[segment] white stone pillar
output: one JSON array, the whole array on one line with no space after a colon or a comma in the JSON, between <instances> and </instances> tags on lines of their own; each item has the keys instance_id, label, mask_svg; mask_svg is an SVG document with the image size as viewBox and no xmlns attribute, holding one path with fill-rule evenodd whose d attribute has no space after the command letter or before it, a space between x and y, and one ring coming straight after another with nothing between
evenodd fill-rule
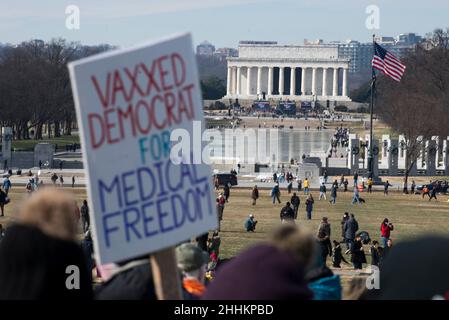
<instances>
[{"instance_id":1,"label":"white stone pillar","mask_svg":"<svg viewBox=\"0 0 449 320\"><path fill-rule=\"evenodd\" d=\"M257 72L257 94L260 95L262 94L261 84L262 74L262 67L258 67Z\"/></svg>"},{"instance_id":2,"label":"white stone pillar","mask_svg":"<svg viewBox=\"0 0 449 320\"><path fill-rule=\"evenodd\" d=\"M267 95L270 96L273 94L273 67L269 67L268 74L268 90Z\"/></svg>"},{"instance_id":3,"label":"white stone pillar","mask_svg":"<svg viewBox=\"0 0 449 320\"><path fill-rule=\"evenodd\" d=\"M295 96L296 81L295 72L295 67L291 67L291 71L290 84L290 96Z\"/></svg>"},{"instance_id":4,"label":"white stone pillar","mask_svg":"<svg viewBox=\"0 0 449 320\"><path fill-rule=\"evenodd\" d=\"M231 93L231 88L232 72L232 68L228 66L227 69L227 95L228 97Z\"/></svg>"},{"instance_id":5,"label":"white stone pillar","mask_svg":"<svg viewBox=\"0 0 449 320\"><path fill-rule=\"evenodd\" d=\"M315 66L312 70L312 95L316 95L316 73L317 69Z\"/></svg>"},{"instance_id":6,"label":"white stone pillar","mask_svg":"<svg viewBox=\"0 0 449 320\"><path fill-rule=\"evenodd\" d=\"M284 92L284 67L279 67L279 95L282 96Z\"/></svg>"},{"instance_id":7,"label":"white stone pillar","mask_svg":"<svg viewBox=\"0 0 449 320\"><path fill-rule=\"evenodd\" d=\"M307 68L303 67L302 68L301 85L301 95L306 95L306 72Z\"/></svg>"},{"instance_id":8,"label":"white stone pillar","mask_svg":"<svg viewBox=\"0 0 449 320\"><path fill-rule=\"evenodd\" d=\"M240 95L240 91L241 85L240 86L241 78L241 67L237 67L237 71L236 88L236 95Z\"/></svg>"},{"instance_id":9,"label":"white stone pillar","mask_svg":"<svg viewBox=\"0 0 449 320\"><path fill-rule=\"evenodd\" d=\"M338 68L334 68L333 73L333 91L332 95L335 97L338 96Z\"/></svg>"},{"instance_id":10,"label":"white stone pillar","mask_svg":"<svg viewBox=\"0 0 449 320\"><path fill-rule=\"evenodd\" d=\"M347 97L348 95L348 70L349 69L345 68L343 70L343 81L342 96Z\"/></svg>"},{"instance_id":11,"label":"white stone pillar","mask_svg":"<svg viewBox=\"0 0 449 320\"><path fill-rule=\"evenodd\" d=\"M251 67L247 67L247 95L250 96L252 94L251 89Z\"/></svg>"},{"instance_id":12,"label":"white stone pillar","mask_svg":"<svg viewBox=\"0 0 449 320\"><path fill-rule=\"evenodd\" d=\"M322 96L327 96L327 73L328 69L327 68L323 68L323 75L322 92Z\"/></svg>"}]
</instances>

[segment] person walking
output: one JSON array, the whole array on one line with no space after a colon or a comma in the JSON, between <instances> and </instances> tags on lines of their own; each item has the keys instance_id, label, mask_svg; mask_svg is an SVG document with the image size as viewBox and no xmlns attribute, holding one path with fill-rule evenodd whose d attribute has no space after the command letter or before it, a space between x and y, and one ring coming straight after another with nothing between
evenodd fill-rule
<instances>
[{"instance_id":1,"label":"person walking","mask_svg":"<svg viewBox=\"0 0 449 320\"><path fill-rule=\"evenodd\" d=\"M355 239L354 244L351 251L352 254L351 259L352 264L353 262L354 269L359 270L363 268L363 263L367 263L366 258L363 247L362 241L360 236L358 235Z\"/></svg>"},{"instance_id":2,"label":"person walking","mask_svg":"<svg viewBox=\"0 0 449 320\"><path fill-rule=\"evenodd\" d=\"M302 189L302 180L298 178L297 181L297 190L299 193Z\"/></svg>"},{"instance_id":3,"label":"person walking","mask_svg":"<svg viewBox=\"0 0 449 320\"><path fill-rule=\"evenodd\" d=\"M335 204L336 203L337 193L338 186L334 183L332 186L331 191L330 197L331 196L330 202L331 204Z\"/></svg>"},{"instance_id":4,"label":"person walking","mask_svg":"<svg viewBox=\"0 0 449 320\"><path fill-rule=\"evenodd\" d=\"M289 181L287 187L287 191L289 195L292 191L293 186L293 182L291 181Z\"/></svg>"},{"instance_id":5,"label":"person walking","mask_svg":"<svg viewBox=\"0 0 449 320\"><path fill-rule=\"evenodd\" d=\"M356 233L358 231L359 227L357 220L355 218L354 214L350 214L350 215L349 219L345 222L344 227L344 236L347 248L347 252L349 252L353 246Z\"/></svg>"},{"instance_id":6,"label":"person walking","mask_svg":"<svg viewBox=\"0 0 449 320\"><path fill-rule=\"evenodd\" d=\"M350 216L349 218L349 213L347 212L345 212L340 223L341 225L341 236L344 243L346 243L345 238L345 224L347 220L349 220Z\"/></svg>"},{"instance_id":7,"label":"person walking","mask_svg":"<svg viewBox=\"0 0 449 320\"><path fill-rule=\"evenodd\" d=\"M256 184L252 190L252 192L251 197L253 201L252 200L252 205L256 205L256 202L259 197L259 191L257 187L257 186Z\"/></svg>"},{"instance_id":8,"label":"person walking","mask_svg":"<svg viewBox=\"0 0 449 320\"><path fill-rule=\"evenodd\" d=\"M281 209L280 214L281 223L289 223L294 222L295 215L293 210L291 207L290 202L287 202L285 206Z\"/></svg>"},{"instance_id":9,"label":"person walking","mask_svg":"<svg viewBox=\"0 0 449 320\"><path fill-rule=\"evenodd\" d=\"M216 201L216 208L217 214L218 226L217 230L220 231L221 231L221 221L223 220L224 204L223 206L219 199L217 196Z\"/></svg>"},{"instance_id":10,"label":"person walking","mask_svg":"<svg viewBox=\"0 0 449 320\"><path fill-rule=\"evenodd\" d=\"M368 187L367 191L368 193L372 193L373 181L372 177L369 177L367 181L367 185Z\"/></svg>"},{"instance_id":11,"label":"person walking","mask_svg":"<svg viewBox=\"0 0 449 320\"><path fill-rule=\"evenodd\" d=\"M90 226L90 218L89 209L88 205L87 200L83 200L83 204L80 209L82 226L83 230L83 233L85 233L89 230Z\"/></svg>"},{"instance_id":12,"label":"person walking","mask_svg":"<svg viewBox=\"0 0 449 320\"><path fill-rule=\"evenodd\" d=\"M415 192L416 185L414 180L412 180L411 187L411 194L414 194Z\"/></svg>"},{"instance_id":13,"label":"person walking","mask_svg":"<svg viewBox=\"0 0 449 320\"><path fill-rule=\"evenodd\" d=\"M431 201L433 197L436 201L437 199L436 194L437 196L437 190L436 186L434 186L431 191L430 194L429 201Z\"/></svg>"},{"instance_id":14,"label":"person walking","mask_svg":"<svg viewBox=\"0 0 449 320\"><path fill-rule=\"evenodd\" d=\"M348 190L348 183L349 185L348 179L345 179L344 184L344 192L347 192Z\"/></svg>"},{"instance_id":15,"label":"person walking","mask_svg":"<svg viewBox=\"0 0 449 320\"><path fill-rule=\"evenodd\" d=\"M327 183L328 175L327 170L325 169L323 174L324 182L325 183Z\"/></svg>"},{"instance_id":16,"label":"person walking","mask_svg":"<svg viewBox=\"0 0 449 320\"><path fill-rule=\"evenodd\" d=\"M305 205L306 207L306 219L310 220L312 219L312 215L314 200L312 194L309 194L308 199L307 197Z\"/></svg>"},{"instance_id":17,"label":"person walking","mask_svg":"<svg viewBox=\"0 0 449 320\"><path fill-rule=\"evenodd\" d=\"M379 245L378 241L374 240L372 243L372 245L370 247L371 261L371 265L373 266L380 267L381 263L382 253L382 249Z\"/></svg>"},{"instance_id":18,"label":"person walking","mask_svg":"<svg viewBox=\"0 0 449 320\"><path fill-rule=\"evenodd\" d=\"M330 257L332 253L332 246L330 238L331 236L331 226L329 222L327 217L322 217L322 219L318 228L317 234L323 233L327 239L323 240L325 244L326 246L327 244L328 250L327 250Z\"/></svg>"},{"instance_id":19,"label":"person walking","mask_svg":"<svg viewBox=\"0 0 449 320\"><path fill-rule=\"evenodd\" d=\"M391 186L393 186L389 183L388 179L384 184L384 195L387 196L388 194L388 188Z\"/></svg>"},{"instance_id":20,"label":"person walking","mask_svg":"<svg viewBox=\"0 0 449 320\"><path fill-rule=\"evenodd\" d=\"M7 175L3 182L3 190L5 191L6 195L8 195L10 188L11 190L12 185L10 180L8 176Z\"/></svg>"},{"instance_id":21,"label":"person walking","mask_svg":"<svg viewBox=\"0 0 449 320\"><path fill-rule=\"evenodd\" d=\"M72 176L72 186L71 184L72 188L74 188L75 184L75 176Z\"/></svg>"},{"instance_id":22,"label":"person walking","mask_svg":"<svg viewBox=\"0 0 449 320\"><path fill-rule=\"evenodd\" d=\"M60 175L59 178L60 186L63 187L64 181L64 179L62 175Z\"/></svg>"},{"instance_id":23,"label":"person walking","mask_svg":"<svg viewBox=\"0 0 449 320\"><path fill-rule=\"evenodd\" d=\"M393 224L389 222L388 218L385 218L382 223L380 228L381 234L381 238L382 246L385 248L387 246L387 242L390 238L390 234L394 229L394 228Z\"/></svg>"},{"instance_id":24,"label":"person walking","mask_svg":"<svg viewBox=\"0 0 449 320\"><path fill-rule=\"evenodd\" d=\"M309 182L308 178L305 178L304 183L304 194L307 195L309 194Z\"/></svg>"},{"instance_id":25,"label":"person walking","mask_svg":"<svg viewBox=\"0 0 449 320\"><path fill-rule=\"evenodd\" d=\"M2 218L4 215L4 207L8 202L9 204L9 200L8 196L4 190L0 188L0 210Z\"/></svg>"},{"instance_id":26,"label":"person walking","mask_svg":"<svg viewBox=\"0 0 449 320\"><path fill-rule=\"evenodd\" d=\"M342 174L340 178L340 182L339 186L342 186L343 185L345 180L345 176Z\"/></svg>"},{"instance_id":27,"label":"person walking","mask_svg":"<svg viewBox=\"0 0 449 320\"><path fill-rule=\"evenodd\" d=\"M358 176L358 171L355 171L354 174L353 178L354 184L354 186L357 186L358 184L358 180L359 174Z\"/></svg>"},{"instance_id":28,"label":"person walking","mask_svg":"<svg viewBox=\"0 0 449 320\"><path fill-rule=\"evenodd\" d=\"M228 200L230 196L230 188L229 183L225 183L223 192L224 196L226 202L228 202Z\"/></svg>"},{"instance_id":29,"label":"person walking","mask_svg":"<svg viewBox=\"0 0 449 320\"><path fill-rule=\"evenodd\" d=\"M296 221L297 217L300 203L300 200L299 195L298 197L296 193L293 193L293 196L292 196L290 201L293 207L294 214L294 218Z\"/></svg>"},{"instance_id":30,"label":"person walking","mask_svg":"<svg viewBox=\"0 0 449 320\"><path fill-rule=\"evenodd\" d=\"M281 203L280 198L280 192L279 185L277 182L272 189L271 191L272 203L274 204L277 199L278 203Z\"/></svg>"},{"instance_id":31,"label":"person walking","mask_svg":"<svg viewBox=\"0 0 449 320\"><path fill-rule=\"evenodd\" d=\"M320 202L324 197L324 200L327 200L326 195L326 191L327 191L324 181L320 186L319 190L320 192L319 198Z\"/></svg>"},{"instance_id":32,"label":"person walking","mask_svg":"<svg viewBox=\"0 0 449 320\"><path fill-rule=\"evenodd\" d=\"M351 203L353 206L356 202L357 203L360 205L361 202L360 201L359 190L357 186L354 187L354 191L353 198Z\"/></svg>"}]
</instances>

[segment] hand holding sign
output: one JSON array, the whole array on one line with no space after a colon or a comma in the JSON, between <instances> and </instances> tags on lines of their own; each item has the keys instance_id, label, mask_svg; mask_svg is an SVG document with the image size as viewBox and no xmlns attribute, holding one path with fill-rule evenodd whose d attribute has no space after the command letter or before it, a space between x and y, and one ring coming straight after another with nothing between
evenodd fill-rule
<instances>
[{"instance_id":1,"label":"hand holding sign","mask_svg":"<svg viewBox=\"0 0 449 320\"><path fill-rule=\"evenodd\" d=\"M164 249L216 227L217 222L210 179L211 170L206 164L174 164L170 157L170 132L177 128L182 128L192 132L192 121L203 119L201 98L195 58L193 52L191 36L186 34L128 49L114 51L87 58L70 64L69 68L83 148L88 180L88 190L93 211L93 222L97 259L102 263L115 262Z\"/></svg>"}]
</instances>

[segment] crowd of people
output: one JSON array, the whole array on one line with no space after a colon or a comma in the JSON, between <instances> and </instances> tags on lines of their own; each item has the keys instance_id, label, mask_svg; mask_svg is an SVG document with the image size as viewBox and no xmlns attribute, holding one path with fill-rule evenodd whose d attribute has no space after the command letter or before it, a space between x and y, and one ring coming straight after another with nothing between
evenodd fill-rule
<instances>
[{"instance_id":1,"label":"crowd of people","mask_svg":"<svg viewBox=\"0 0 449 320\"><path fill-rule=\"evenodd\" d=\"M387 217L379 225L377 240L372 239L359 223L354 214L345 211L338 227L332 226L327 216L322 216L315 234L298 225L298 214L301 203L300 190L304 195L305 219L312 219L313 206L315 201L310 191L310 183L306 178L295 191L287 189L288 199L279 211L280 224L265 241L247 249L231 259L222 259L220 255L222 224L226 205L232 200L230 184L217 187L216 209L218 224L217 229L181 243L175 248L176 261L181 281L183 299L294 299L337 300L342 299L342 288L340 276L334 271L341 268L343 262L357 271L368 265L379 267L382 277L390 280L385 290L373 292L363 289L356 297L361 299L409 296L405 290L398 292L394 284L401 281L391 275L400 267L393 263L413 246L420 245L416 253L426 250L426 256L433 258L427 243L433 241L434 249L445 247L448 241L432 239L407 245L400 244L393 249L392 233L396 229ZM112 266L98 266L94 258L93 239L91 234L89 205L85 199L80 209L73 198L62 188L37 188L21 205L17 222L5 229L0 224L0 299L157 299L150 262L148 255L118 262ZM80 267L80 290L67 290L65 269L68 264ZM250 233L257 232L258 221L252 212L243 223L243 230ZM337 190L348 181L343 175L339 182L335 179L331 186L330 204L336 204ZM256 184L250 192L252 206L260 206L260 191ZM281 203L280 185L276 182L271 191L272 203ZM6 177L0 195L0 205L12 187L11 181ZM325 183L320 186L318 201L327 201ZM354 176L354 192L359 189L357 172ZM384 192L387 196L390 185L387 181ZM443 269L447 264L441 263L437 269ZM440 287L435 286L435 293L439 293ZM426 292L423 296L433 298Z\"/></svg>"}]
</instances>

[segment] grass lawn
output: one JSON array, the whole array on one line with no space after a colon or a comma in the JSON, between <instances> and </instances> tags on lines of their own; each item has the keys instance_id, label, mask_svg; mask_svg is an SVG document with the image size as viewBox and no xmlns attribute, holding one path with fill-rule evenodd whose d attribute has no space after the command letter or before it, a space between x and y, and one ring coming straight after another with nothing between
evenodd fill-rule
<instances>
[{"instance_id":1,"label":"grass lawn","mask_svg":"<svg viewBox=\"0 0 449 320\"><path fill-rule=\"evenodd\" d=\"M344 211L354 213L359 223L360 229L368 232L373 240L380 238L380 223L387 216L396 228L391 235L394 243L417 237L424 234L449 234L449 195L438 196L438 200L430 202L418 195L404 195L399 192L390 192L389 196L384 196L382 192L375 192L371 194L361 193L361 197L365 199L367 203L360 205L350 205L352 193L339 192L336 205L332 205L327 201L318 201L318 191L311 191L315 199L314 211L310 222L304 219L305 213L304 206L305 196L300 192L301 203L297 223L310 228L315 234L322 216L328 216L332 229L331 239L341 240L340 221ZM233 257L246 248L257 243L265 240L273 229L280 224L279 213L284 203L290 199L285 190L281 190L281 199L282 203L273 205L269 196L269 190L260 190L260 197L256 206L252 206L250 197L251 191L247 189L231 189L231 196L225 208L221 231L222 243L220 253L221 258ZM7 225L16 220L18 207L26 196L24 187L16 186L10 193L11 203L5 207L5 217L0 217L0 223ZM352 267L343 263L342 268L339 272L344 289L348 287L348 281L358 274L352 271ZM249 213L254 214L258 223L256 232L248 233L244 231L243 224ZM67 187L74 195L79 206L86 195L85 188L73 188ZM369 248L365 247L365 252L370 262Z\"/></svg>"},{"instance_id":2,"label":"grass lawn","mask_svg":"<svg viewBox=\"0 0 449 320\"><path fill-rule=\"evenodd\" d=\"M16 140L12 141L12 148L18 150L30 150L34 149L35 145L39 143L50 143L56 145L58 145L58 149L63 148L67 145L75 143L80 143L79 136L77 135L72 135L68 136L63 136L55 138L39 140Z\"/></svg>"},{"instance_id":3,"label":"grass lawn","mask_svg":"<svg viewBox=\"0 0 449 320\"><path fill-rule=\"evenodd\" d=\"M373 240L380 238L380 224L384 218L388 217L395 227L391 237L396 242L426 234L449 234L449 195L438 196L438 201L433 200L430 202L418 195L404 195L398 192L390 192L389 196L384 196L382 192L375 192L371 194L361 193L361 197L365 199L367 203L360 205L351 205L352 192L339 192L336 205L332 205L327 201L318 201L318 192L312 191L315 201L314 210L310 221L305 221L304 195L300 193L301 203L297 223L307 227L316 232L320 221L323 216L328 216L332 229L332 239L341 240L340 222L344 212L354 213L359 223L360 229L368 232ZM261 190L257 206L252 206L250 197L251 191L247 189L231 189L231 196L225 208L221 235L222 239L221 256L230 257L235 255L245 248L267 238L270 231L280 224L279 213L284 203L290 199L285 190L281 191L281 199L282 203L273 205L268 190ZM253 213L259 222L255 233L248 233L243 230L243 223L249 213Z\"/></svg>"}]
</instances>

